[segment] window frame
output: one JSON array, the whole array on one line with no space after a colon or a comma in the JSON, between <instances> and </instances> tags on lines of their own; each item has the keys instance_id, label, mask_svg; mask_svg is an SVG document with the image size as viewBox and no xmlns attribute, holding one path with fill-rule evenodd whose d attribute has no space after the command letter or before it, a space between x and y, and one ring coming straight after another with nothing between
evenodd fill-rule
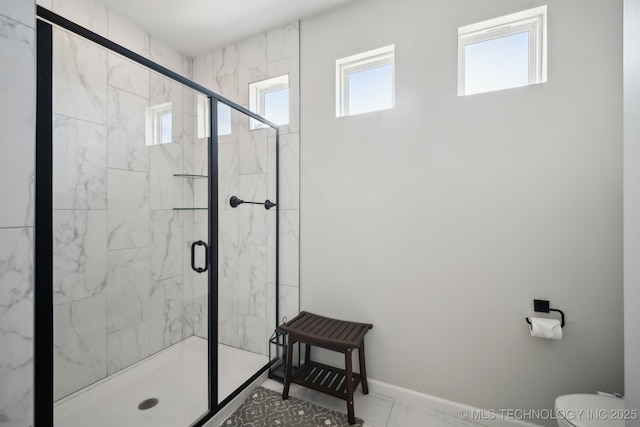
<instances>
[{"instance_id":1,"label":"window frame","mask_svg":"<svg viewBox=\"0 0 640 427\"><path fill-rule=\"evenodd\" d=\"M528 33L528 52L529 66L528 85L547 82L547 5L530 9L458 28L458 95L462 96L492 92L509 88L498 89L480 92L466 93L466 74L465 51L466 46L523 33Z\"/></svg>"},{"instance_id":2,"label":"window frame","mask_svg":"<svg viewBox=\"0 0 640 427\"><path fill-rule=\"evenodd\" d=\"M265 113L265 95L272 92L280 91L285 89L289 91L288 108L288 119L286 123L275 123L280 126L287 126L290 122L290 107L291 105L289 81L289 74L286 74L269 78L249 84L249 96L250 110L259 115L266 118ZM254 130L258 129L267 128L268 126L256 120L252 119L250 121L250 130Z\"/></svg>"},{"instance_id":3,"label":"window frame","mask_svg":"<svg viewBox=\"0 0 640 427\"><path fill-rule=\"evenodd\" d=\"M373 69L389 65L391 66L391 106L387 109L391 109L395 107L395 45L387 46L336 60L336 117L344 117L363 113L350 114L349 109L349 75L355 73Z\"/></svg>"},{"instance_id":4,"label":"window frame","mask_svg":"<svg viewBox=\"0 0 640 427\"><path fill-rule=\"evenodd\" d=\"M151 106L146 108L145 133L145 145L149 146L165 144L173 142L173 134L169 135L172 139L163 143L163 135L162 118L167 114L171 114L171 132L173 132L173 123L172 102L166 102Z\"/></svg>"}]
</instances>

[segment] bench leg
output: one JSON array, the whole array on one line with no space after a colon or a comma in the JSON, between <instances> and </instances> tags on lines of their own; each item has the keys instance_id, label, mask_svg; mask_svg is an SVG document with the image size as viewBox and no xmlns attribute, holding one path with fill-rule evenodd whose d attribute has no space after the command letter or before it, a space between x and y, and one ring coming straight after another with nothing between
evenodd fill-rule
<instances>
[{"instance_id":1,"label":"bench leg","mask_svg":"<svg viewBox=\"0 0 640 427\"><path fill-rule=\"evenodd\" d=\"M310 361L310 357L311 345L305 343L305 357L304 362L305 364L309 362Z\"/></svg>"},{"instance_id":2,"label":"bench leg","mask_svg":"<svg viewBox=\"0 0 640 427\"><path fill-rule=\"evenodd\" d=\"M345 351L345 359L346 377L345 379L347 391L347 404L348 420L349 424L355 424L354 405L354 385L353 380L352 357L352 349L350 348Z\"/></svg>"},{"instance_id":3,"label":"bench leg","mask_svg":"<svg viewBox=\"0 0 640 427\"><path fill-rule=\"evenodd\" d=\"M362 389L364 394L369 394L367 379L366 371L365 352L364 339L359 348L359 360Z\"/></svg>"},{"instance_id":4,"label":"bench leg","mask_svg":"<svg viewBox=\"0 0 640 427\"><path fill-rule=\"evenodd\" d=\"M294 342L287 336L287 351L285 371L285 376L284 387L282 395L282 399L288 399L292 373L293 351L293 346Z\"/></svg>"}]
</instances>

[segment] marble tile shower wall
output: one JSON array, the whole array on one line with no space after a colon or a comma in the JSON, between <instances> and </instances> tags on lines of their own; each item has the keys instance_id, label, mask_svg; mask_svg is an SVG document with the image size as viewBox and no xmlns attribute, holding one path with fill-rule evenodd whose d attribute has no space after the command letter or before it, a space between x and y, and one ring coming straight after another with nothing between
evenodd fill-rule
<instances>
[{"instance_id":1,"label":"marble tile shower wall","mask_svg":"<svg viewBox=\"0 0 640 427\"><path fill-rule=\"evenodd\" d=\"M184 256L193 238L193 215L173 208L193 206L193 184L173 174L192 172L194 155L195 98L189 89L70 33L54 28L53 38L54 60L53 128L54 246L54 398L59 399L132 364L193 334L193 322L185 314L193 299L193 273ZM191 78L191 59L162 44L96 2L88 0L55 0L42 5L179 73ZM147 146L146 108L171 102L172 143Z\"/></svg>"},{"instance_id":2,"label":"marble tile shower wall","mask_svg":"<svg viewBox=\"0 0 640 427\"><path fill-rule=\"evenodd\" d=\"M0 424L1 427L27 427L33 424L33 280L34 193L35 107L35 2L13 0L0 2L0 56L3 64L0 68L0 127L2 134L0 141L0 237Z\"/></svg>"},{"instance_id":3,"label":"marble tile shower wall","mask_svg":"<svg viewBox=\"0 0 640 427\"><path fill-rule=\"evenodd\" d=\"M219 143L219 204L220 208L219 265L219 306L220 310L219 339L223 343L262 354L268 354L267 341L276 325L275 316L275 211L230 208L228 200L233 194L249 200L275 200L275 133L264 130L250 130L246 116L234 114L231 119L233 132L227 136L221 136ZM249 84L272 77L289 74L290 123L280 127L280 191L278 203L280 208L280 317L293 318L299 310L299 126L299 23L295 22L209 52L193 59L193 80L246 108L249 108ZM196 285L196 311L206 319L206 307L197 296L201 286ZM207 330L201 327L196 334Z\"/></svg>"}]
</instances>

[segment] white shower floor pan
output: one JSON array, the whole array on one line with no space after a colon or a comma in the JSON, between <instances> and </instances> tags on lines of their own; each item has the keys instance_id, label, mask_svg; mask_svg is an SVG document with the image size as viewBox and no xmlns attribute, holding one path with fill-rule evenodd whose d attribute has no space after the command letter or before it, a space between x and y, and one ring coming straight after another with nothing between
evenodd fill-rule
<instances>
[{"instance_id":1,"label":"white shower floor pan","mask_svg":"<svg viewBox=\"0 0 640 427\"><path fill-rule=\"evenodd\" d=\"M57 402L54 407L55 427L142 427L146 426L161 427L187 427L207 411L208 405L207 363L207 340L196 337L191 337L126 369ZM268 357L218 344L219 368L219 396L221 401L268 363ZM139 411L138 405L148 398L156 398L159 402L154 408Z\"/></svg>"}]
</instances>

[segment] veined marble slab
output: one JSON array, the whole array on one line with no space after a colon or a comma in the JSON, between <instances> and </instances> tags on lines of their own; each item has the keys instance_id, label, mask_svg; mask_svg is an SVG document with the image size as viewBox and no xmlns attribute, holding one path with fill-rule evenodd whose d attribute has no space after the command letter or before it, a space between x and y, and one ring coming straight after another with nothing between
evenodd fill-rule
<instances>
[{"instance_id":1,"label":"veined marble slab","mask_svg":"<svg viewBox=\"0 0 640 427\"><path fill-rule=\"evenodd\" d=\"M9 229L0 229L0 345L2 349L0 356L0 420L12 426L30 426L33 421L33 316L33 230L29 228L13 228Z\"/></svg>"},{"instance_id":2,"label":"veined marble slab","mask_svg":"<svg viewBox=\"0 0 640 427\"><path fill-rule=\"evenodd\" d=\"M178 342L183 339L182 333L183 325L183 295L181 278L171 278L165 280L154 282L151 291L150 322L150 353L152 354Z\"/></svg>"},{"instance_id":3,"label":"veined marble slab","mask_svg":"<svg viewBox=\"0 0 640 427\"><path fill-rule=\"evenodd\" d=\"M53 219L54 256L53 263L54 269L53 276L54 304L60 304L83 299L101 294L106 289L107 271L107 212L103 210L53 210Z\"/></svg>"},{"instance_id":4,"label":"veined marble slab","mask_svg":"<svg viewBox=\"0 0 640 427\"><path fill-rule=\"evenodd\" d=\"M77 119L53 114L53 209L107 209L107 132L105 126Z\"/></svg>"},{"instance_id":5,"label":"veined marble slab","mask_svg":"<svg viewBox=\"0 0 640 427\"><path fill-rule=\"evenodd\" d=\"M54 399L57 400L107 376L107 298L106 293L80 300L54 306Z\"/></svg>"},{"instance_id":6,"label":"veined marble slab","mask_svg":"<svg viewBox=\"0 0 640 427\"><path fill-rule=\"evenodd\" d=\"M137 172L115 169L109 169L108 174L109 185L108 190L108 246L110 250L149 246L150 215L149 208L149 187L148 174L143 172Z\"/></svg>"},{"instance_id":7,"label":"veined marble slab","mask_svg":"<svg viewBox=\"0 0 640 427\"><path fill-rule=\"evenodd\" d=\"M183 275L183 255L182 251L184 247L182 216L180 211L168 210L152 210L150 215L151 233L151 278L154 282L160 280Z\"/></svg>"},{"instance_id":8,"label":"veined marble slab","mask_svg":"<svg viewBox=\"0 0 640 427\"><path fill-rule=\"evenodd\" d=\"M108 256L109 263L108 276L108 332L110 333L137 325L149 319L150 291L151 287L150 276L150 252L148 247L138 248L109 251Z\"/></svg>"},{"instance_id":9,"label":"veined marble slab","mask_svg":"<svg viewBox=\"0 0 640 427\"><path fill-rule=\"evenodd\" d=\"M99 124L107 124L107 53L106 49L99 47L61 29L53 28L53 111L58 114L88 121Z\"/></svg>"}]
</instances>

